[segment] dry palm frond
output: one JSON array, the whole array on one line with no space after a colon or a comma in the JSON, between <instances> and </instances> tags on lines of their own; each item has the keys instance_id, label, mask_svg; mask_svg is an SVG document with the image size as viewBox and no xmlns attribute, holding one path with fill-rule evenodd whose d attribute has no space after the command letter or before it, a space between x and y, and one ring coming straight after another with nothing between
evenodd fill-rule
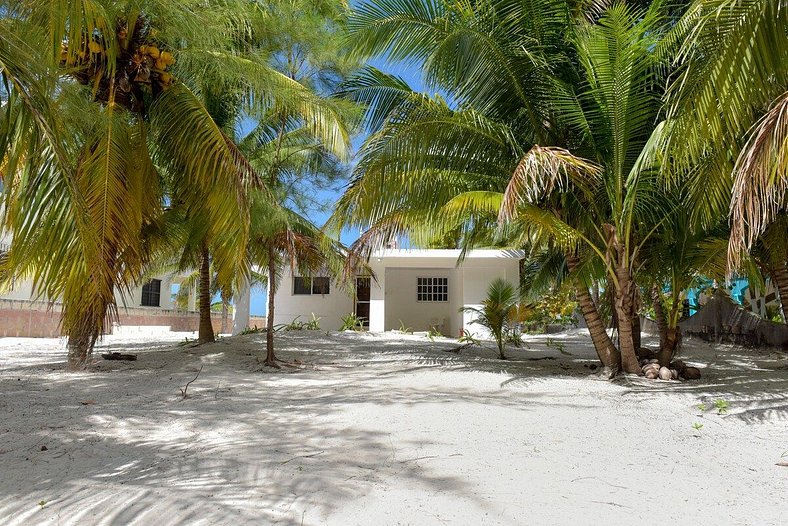
<instances>
[{"instance_id":1,"label":"dry palm frond","mask_svg":"<svg viewBox=\"0 0 788 526\"><path fill-rule=\"evenodd\" d=\"M591 162L573 155L569 151L562 148L534 145L530 151L520 160L505 191L499 215L499 222L505 222L516 215L518 205L522 203L534 203L555 190L564 190L569 188L570 182L582 190L589 188L591 183L601 172L600 168Z\"/></svg>"},{"instance_id":2,"label":"dry palm frond","mask_svg":"<svg viewBox=\"0 0 788 526\"><path fill-rule=\"evenodd\" d=\"M749 137L738 158L734 170L735 176L731 209L731 233L729 249L729 260L734 267L739 263L741 252L749 249L782 209L786 208L788 193L788 91L776 101L772 107L750 130Z\"/></svg>"}]
</instances>

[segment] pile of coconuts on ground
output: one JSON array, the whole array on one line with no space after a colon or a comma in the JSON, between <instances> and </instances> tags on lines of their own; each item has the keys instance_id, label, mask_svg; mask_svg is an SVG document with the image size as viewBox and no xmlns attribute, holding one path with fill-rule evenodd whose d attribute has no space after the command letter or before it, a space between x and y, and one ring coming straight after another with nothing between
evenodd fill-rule
<instances>
[{"instance_id":1,"label":"pile of coconuts on ground","mask_svg":"<svg viewBox=\"0 0 788 526\"><path fill-rule=\"evenodd\" d=\"M655 352L646 348L640 348L637 354L644 376L649 379L674 380L693 380L700 379L701 375L699 368L687 366L682 360L674 360L670 362L669 366L660 366Z\"/></svg>"}]
</instances>

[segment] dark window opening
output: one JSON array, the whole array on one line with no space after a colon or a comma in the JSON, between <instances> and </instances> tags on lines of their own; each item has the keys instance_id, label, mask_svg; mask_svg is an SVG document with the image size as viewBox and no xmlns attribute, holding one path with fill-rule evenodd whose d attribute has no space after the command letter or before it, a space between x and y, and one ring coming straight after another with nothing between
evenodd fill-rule
<instances>
[{"instance_id":1,"label":"dark window opening","mask_svg":"<svg viewBox=\"0 0 788 526\"><path fill-rule=\"evenodd\" d=\"M293 295L311 295L312 292L311 279L306 277L293 277Z\"/></svg>"},{"instance_id":2,"label":"dark window opening","mask_svg":"<svg viewBox=\"0 0 788 526\"><path fill-rule=\"evenodd\" d=\"M160 307L160 302L161 280L154 279L142 286L142 292L141 305L143 306Z\"/></svg>"},{"instance_id":3,"label":"dark window opening","mask_svg":"<svg viewBox=\"0 0 788 526\"><path fill-rule=\"evenodd\" d=\"M317 277L313 278L305 277L293 277L293 295L326 295L330 293L330 278L326 277Z\"/></svg>"},{"instance_id":4,"label":"dark window opening","mask_svg":"<svg viewBox=\"0 0 788 526\"><path fill-rule=\"evenodd\" d=\"M371 279L367 277L363 278L357 278L356 294L358 301L370 301L371 295Z\"/></svg>"},{"instance_id":5,"label":"dark window opening","mask_svg":"<svg viewBox=\"0 0 788 526\"><path fill-rule=\"evenodd\" d=\"M312 281L312 294L326 295L330 293L330 281L328 277L315 277Z\"/></svg>"}]
</instances>

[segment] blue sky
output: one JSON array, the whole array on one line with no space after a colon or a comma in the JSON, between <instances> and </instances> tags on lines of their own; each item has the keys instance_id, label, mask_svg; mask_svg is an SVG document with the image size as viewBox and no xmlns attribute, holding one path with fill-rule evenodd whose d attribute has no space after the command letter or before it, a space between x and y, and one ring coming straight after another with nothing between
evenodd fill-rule
<instances>
[{"instance_id":1,"label":"blue sky","mask_svg":"<svg viewBox=\"0 0 788 526\"><path fill-rule=\"evenodd\" d=\"M425 90L420 71L416 68L402 63L393 64L380 59L370 60L372 65L386 72L400 76L415 90L421 91ZM250 311L252 315L266 315L266 294L265 289L259 288L252 289ZM316 225L323 225L328 218L331 212L315 211L307 215ZM318 196L319 200L334 204L341 194L341 190L337 192L320 192ZM352 231L344 231L341 236L341 241L347 245L355 241L360 233ZM358 149L365 139L365 135L360 135L354 139L353 144L354 152ZM348 169L348 176L352 168L353 162Z\"/></svg>"}]
</instances>

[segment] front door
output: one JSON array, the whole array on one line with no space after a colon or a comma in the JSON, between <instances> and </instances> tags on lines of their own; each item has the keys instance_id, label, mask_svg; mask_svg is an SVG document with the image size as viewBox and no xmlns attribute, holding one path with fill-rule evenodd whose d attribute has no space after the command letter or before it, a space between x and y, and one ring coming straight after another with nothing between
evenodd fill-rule
<instances>
[{"instance_id":1,"label":"front door","mask_svg":"<svg viewBox=\"0 0 788 526\"><path fill-rule=\"evenodd\" d=\"M371 279L368 277L360 277L356 279L356 292L355 313L357 317L362 319L365 327L369 326L370 303L371 291Z\"/></svg>"}]
</instances>

